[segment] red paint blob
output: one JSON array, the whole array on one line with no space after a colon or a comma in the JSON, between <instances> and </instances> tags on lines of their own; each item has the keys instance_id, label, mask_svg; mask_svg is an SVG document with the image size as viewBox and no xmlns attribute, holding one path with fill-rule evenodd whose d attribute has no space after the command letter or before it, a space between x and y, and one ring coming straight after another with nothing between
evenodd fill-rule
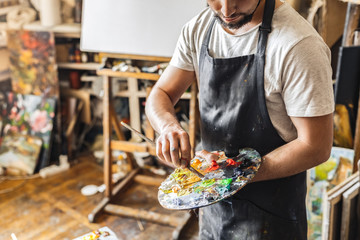
<instances>
[{"instance_id":1,"label":"red paint blob","mask_svg":"<svg viewBox=\"0 0 360 240\"><path fill-rule=\"evenodd\" d=\"M238 166L240 163L237 162L230 158L225 161L228 163L227 166L231 165L232 166Z\"/></svg>"},{"instance_id":2,"label":"red paint blob","mask_svg":"<svg viewBox=\"0 0 360 240\"><path fill-rule=\"evenodd\" d=\"M206 168L206 172L208 172L216 170L220 167L219 166L215 160L212 160L211 166L207 169Z\"/></svg>"}]
</instances>

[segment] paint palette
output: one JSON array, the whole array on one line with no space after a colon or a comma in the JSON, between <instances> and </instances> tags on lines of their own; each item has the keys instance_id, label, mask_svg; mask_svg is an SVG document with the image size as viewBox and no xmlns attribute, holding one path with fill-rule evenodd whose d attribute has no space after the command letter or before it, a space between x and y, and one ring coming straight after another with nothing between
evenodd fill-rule
<instances>
[{"instance_id":1,"label":"paint palette","mask_svg":"<svg viewBox=\"0 0 360 240\"><path fill-rule=\"evenodd\" d=\"M239 150L239 155L233 158L226 157L224 152L217 151L213 153L219 156L219 159L210 163L203 159L196 157L190 161L190 165L204 175L203 180L187 169L178 168L164 180L159 188L158 197L159 202L164 208L176 210L192 209L207 206L216 203L233 195L246 185L255 175L259 168L261 163L261 156L256 150L249 148L245 148Z\"/></svg>"}]
</instances>

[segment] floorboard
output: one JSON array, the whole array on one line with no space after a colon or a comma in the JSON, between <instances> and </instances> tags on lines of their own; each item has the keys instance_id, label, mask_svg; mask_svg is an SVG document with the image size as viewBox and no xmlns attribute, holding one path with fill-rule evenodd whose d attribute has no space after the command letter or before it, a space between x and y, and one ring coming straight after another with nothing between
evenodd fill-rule
<instances>
[{"instance_id":1,"label":"floorboard","mask_svg":"<svg viewBox=\"0 0 360 240\"><path fill-rule=\"evenodd\" d=\"M103 184L102 168L90 158L82 157L66 172L45 179L39 178L25 180L0 180L0 240L11 239L10 235L14 232L19 240L31 240L72 239L102 227L107 226L116 233L120 240L169 240L175 228L141 220L116 216L105 213L100 216L95 223L88 223L87 216L102 199L104 193L98 193L92 196L83 196L80 191L82 187L91 184L99 185ZM130 207L135 207L168 214L181 214L181 212L173 212L162 208L157 201L157 188L136 184L132 184L122 196L117 196L115 203ZM196 216L186 227L183 235L179 239L197 240L197 221ZM7 193L3 193L12 188L16 189Z\"/></svg>"}]
</instances>

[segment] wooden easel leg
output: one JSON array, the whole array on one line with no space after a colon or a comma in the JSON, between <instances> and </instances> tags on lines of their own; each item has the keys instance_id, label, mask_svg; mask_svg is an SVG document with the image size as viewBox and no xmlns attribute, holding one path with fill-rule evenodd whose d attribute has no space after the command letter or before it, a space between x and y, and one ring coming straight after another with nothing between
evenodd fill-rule
<instances>
[{"instance_id":1,"label":"wooden easel leg","mask_svg":"<svg viewBox=\"0 0 360 240\"><path fill-rule=\"evenodd\" d=\"M97 218L103 211L105 207L110 201L110 199L106 197L105 196L102 200L93 210L88 216L88 219L90 223L95 223L95 222Z\"/></svg>"},{"instance_id":2,"label":"wooden easel leg","mask_svg":"<svg viewBox=\"0 0 360 240\"><path fill-rule=\"evenodd\" d=\"M152 140L156 139L155 138L155 132L153 128L152 128L149 120L147 118L146 121L146 128L145 133L146 137L147 137ZM152 87L151 86L147 86L146 89L146 99L147 99L152 89Z\"/></svg>"},{"instance_id":3,"label":"wooden easel leg","mask_svg":"<svg viewBox=\"0 0 360 240\"><path fill-rule=\"evenodd\" d=\"M120 123L119 122L113 105L111 101L109 108L110 108L110 116L112 124L115 130L117 136L119 140L124 141L126 140L124 135L121 129ZM131 153L127 152L125 152L128 162L130 166L130 169L134 169L135 168L133 160L134 160L133 156Z\"/></svg>"},{"instance_id":4,"label":"wooden easel leg","mask_svg":"<svg viewBox=\"0 0 360 240\"><path fill-rule=\"evenodd\" d=\"M111 167L112 167L111 137L111 120L110 113L111 95L110 97L111 89L111 79L107 76L103 76L103 89L104 93L103 100L103 134L104 164L104 182L106 186L105 195L107 198L111 199L112 195L112 171Z\"/></svg>"},{"instance_id":5,"label":"wooden easel leg","mask_svg":"<svg viewBox=\"0 0 360 240\"><path fill-rule=\"evenodd\" d=\"M133 180L136 175L139 171L141 169L134 169L127 175L125 179L122 180L119 184L115 186L111 194L111 197L113 197L115 196L126 188ZM95 222L97 217L101 214L112 199L112 198L108 197L104 197L102 200L94 209L88 216L88 218L89 222L93 223Z\"/></svg>"},{"instance_id":6,"label":"wooden easel leg","mask_svg":"<svg viewBox=\"0 0 360 240\"><path fill-rule=\"evenodd\" d=\"M129 99L130 122L130 124L133 128L137 129L141 129L141 123L140 119L139 100L138 96L135 95L137 94L130 94ZM136 93L138 90L138 80L134 78L128 78L128 91L131 93ZM137 142L142 142L141 138L137 135L131 132L132 136L132 141Z\"/></svg>"}]
</instances>

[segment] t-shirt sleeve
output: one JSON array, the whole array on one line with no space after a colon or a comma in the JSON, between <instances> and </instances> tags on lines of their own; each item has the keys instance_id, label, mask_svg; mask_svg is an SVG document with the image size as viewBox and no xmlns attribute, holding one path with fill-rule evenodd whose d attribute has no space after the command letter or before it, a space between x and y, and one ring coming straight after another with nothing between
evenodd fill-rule
<instances>
[{"instance_id":1,"label":"t-shirt sleeve","mask_svg":"<svg viewBox=\"0 0 360 240\"><path fill-rule=\"evenodd\" d=\"M310 36L298 42L288 53L284 61L282 77L282 93L288 116L299 117L312 117L325 115L334 112L334 97L332 81L332 71L330 59L330 51L326 44L320 39L314 36Z\"/></svg>"},{"instance_id":2,"label":"t-shirt sleeve","mask_svg":"<svg viewBox=\"0 0 360 240\"><path fill-rule=\"evenodd\" d=\"M175 67L189 71L194 71L194 67L193 62L196 61L193 57L192 51L193 52L194 51L192 45L193 47L191 30L189 23L183 27L180 35L177 42L175 50L170 62L170 65L175 66Z\"/></svg>"}]
</instances>

